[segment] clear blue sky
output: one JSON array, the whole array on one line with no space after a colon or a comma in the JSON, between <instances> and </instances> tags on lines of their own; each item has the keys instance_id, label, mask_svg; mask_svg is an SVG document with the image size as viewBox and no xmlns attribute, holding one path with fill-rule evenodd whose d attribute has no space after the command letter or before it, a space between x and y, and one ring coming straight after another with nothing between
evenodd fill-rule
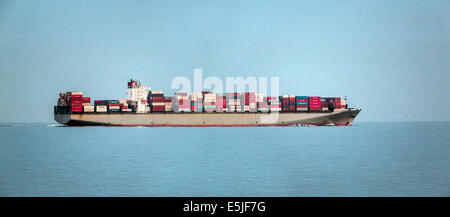
<instances>
[{"instance_id":1,"label":"clear blue sky","mask_svg":"<svg viewBox=\"0 0 450 217\"><path fill-rule=\"evenodd\" d=\"M79 90L96 99L125 97L126 80L131 77L139 79L153 88L172 93L170 86L171 80L177 76L192 77L194 68L202 68L205 76L279 76L281 92L302 95L348 96L350 104L364 109L357 121L417 121L450 120L450 1L285 1L128 1L52 1L0 0L0 122L49 122L53 120L52 107L56 102L58 92L73 90Z\"/></svg>"}]
</instances>

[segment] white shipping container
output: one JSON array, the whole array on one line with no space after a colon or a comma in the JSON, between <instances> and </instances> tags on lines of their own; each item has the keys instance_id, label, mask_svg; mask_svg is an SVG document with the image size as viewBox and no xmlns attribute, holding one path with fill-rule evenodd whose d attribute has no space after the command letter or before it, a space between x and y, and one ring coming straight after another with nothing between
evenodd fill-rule
<instances>
[{"instance_id":1,"label":"white shipping container","mask_svg":"<svg viewBox=\"0 0 450 217\"><path fill-rule=\"evenodd\" d=\"M127 100L125 99L118 99L119 103L122 104L127 104Z\"/></svg>"},{"instance_id":2,"label":"white shipping container","mask_svg":"<svg viewBox=\"0 0 450 217\"><path fill-rule=\"evenodd\" d=\"M166 104L163 102L152 102L152 105L155 106L163 106Z\"/></svg>"},{"instance_id":3,"label":"white shipping container","mask_svg":"<svg viewBox=\"0 0 450 217\"><path fill-rule=\"evenodd\" d=\"M68 92L70 96L71 95L83 95L82 92Z\"/></svg>"},{"instance_id":4,"label":"white shipping container","mask_svg":"<svg viewBox=\"0 0 450 217\"><path fill-rule=\"evenodd\" d=\"M96 106L96 112L107 112L107 106Z\"/></svg>"},{"instance_id":5,"label":"white shipping container","mask_svg":"<svg viewBox=\"0 0 450 217\"><path fill-rule=\"evenodd\" d=\"M88 106L83 106L84 112L94 112L95 111L95 107L90 105Z\"/></svg>"}]
</instances>

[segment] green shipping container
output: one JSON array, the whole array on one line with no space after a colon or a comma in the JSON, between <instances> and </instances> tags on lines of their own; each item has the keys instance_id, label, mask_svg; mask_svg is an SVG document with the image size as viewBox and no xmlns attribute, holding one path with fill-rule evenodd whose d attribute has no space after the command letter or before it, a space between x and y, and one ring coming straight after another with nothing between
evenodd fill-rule
<instances>
[{"instance_id":1,"label":"green shipping container","mask_svg":"<svg viewBox=\"0 0 450 217\"><path fill-rule=\"evenodd\" d=\"M306 96L297 96L294 98L299 99L308 99L308 97Z\"/></svg>"}]
</instances>

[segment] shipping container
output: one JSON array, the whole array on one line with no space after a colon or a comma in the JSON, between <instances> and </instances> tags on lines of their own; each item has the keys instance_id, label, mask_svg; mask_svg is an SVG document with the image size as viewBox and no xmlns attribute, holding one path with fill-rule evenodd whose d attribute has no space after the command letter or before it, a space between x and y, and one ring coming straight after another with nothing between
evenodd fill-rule
<instances>
[{"instance_id":1,"label":"shipping container","mask_svg":"<svg viewBox=\"0 0 450 217\"><path fill-rule=\"evenodd\" d=\"M91 105L86 105L88 106L83 106L83 111L86 112L95 112L95 107Z\"/></svg>"},{"instance_id":2,"label":"shipping container","mask_svg":"<svg viewBox=\"0 0 450 217\"><path fill-rule=\"evenodd\" d=\"M95 106L95 112L107 112L107 106Z\"/></svg>"},{"instance_id":3,"label":"shipping container","mask_svg":"<svg viewBox=\"0 0 450 217\"><path fill-rule=\"evenodd\" d=\"M72 112L79 113L83 112L83 106L72 106L71 109Z\"/></svg>"},{"instance_id":4,"label":"shipping container","mask_svg":"<svg viewBox=\"0 0 450 217\"><path fill-rule=\"evenodd\" d=\"M152 112L164 112L165 110L165 106L153 106L152 108Z\"/></svg>"},{"instance_id":5,"label":"shipping container","mask_svg":"<svg viewBox=\"0 0 450 217\"><path fill-rule=\"evenodd\" d=\"M311 111L321 111L321 97L314 96L310 96L312 97L309 97L308 102L310 112Z\"/></svg>"}]
</instances>

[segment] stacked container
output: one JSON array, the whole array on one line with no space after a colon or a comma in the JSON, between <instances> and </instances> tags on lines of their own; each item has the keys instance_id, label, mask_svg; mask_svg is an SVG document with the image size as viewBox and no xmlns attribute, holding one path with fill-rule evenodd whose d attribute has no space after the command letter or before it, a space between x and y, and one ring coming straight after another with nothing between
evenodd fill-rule
<instances>
[{"instance_id":1,"label":"stacked container","mask_svg":"<svg viewBox=\"0 0 450 217\"><path fill-rule=\"evenodd\" d=\"M172 110L176 112L190 112L190 101L187 93L176 93L172 98Z\"/></svg>"},{"instance_id":2,"label":"stacked container","mask_svg":"<svg viewBox=\"0 0 450 217\"><path fill-rule=\"evenodd\" d=\"M66 106L70 106L71 108L71 112L74 113L82 113L83 111L83 97L82 92L66 92L65 97L65 102Z\"/></svg>"},{"instance_id":3,"label":"stacked container","mask_svg":"<svg viewBox=\"0 0 450 217\"><path fill-rule=\"evenodd\" d=\"M216 95L211 92L203 92L204 99L204 110L207 112L215 112L217 107L217 99Z\"/></svg>"},{"instance_id":4,"label":"stacked container","mask_svg":"<svg viewBox=\"0 0 450 217\"><path fill-rule=\"evenodd\" d=\"M284 95L281 97L282 103L282 110L286 112L293 111L297 110L296 109L295 95Z\"/></svg>"},{"instance_id":5,"label":"stacked container","mask_svg":"<svg viewBox=\"0 0 450 217\"><path fill-rule=\"evenodd\" d=\"M148 97L148 101L150 108L151 111L154 112L163 112L167 109L165 108L166 103L164 95L162 91L149 91Z\"/></svg>"},{"instance_id":6,"label":"stacked container","mask_svg":"<svg viewBox=\"0 0 450 217\"><path fill-rule=\"evenodd\" d=\"M308 97L306 96L297 96L295 97L296 105L296 111L307 111L308 109Z\"/></svg>"},{"instance_id":7,"label":"stacked container","mask_svg":"<svg viewBox=\"0 0 450 217\"><path fill-rule=\"evenodd\" d=\"M82 104L83 106L87 106L91 105L91 98L89 97L82 97Z\"/></svg>"},{"instance_id":8,"label":"stacked container","mask_svg":"<svg viewBox=\"0 0 450 217\"><path fill-rule=\"evenodd\" d=\"M257 112L256 94L255 93L251 93L247 92L243 94L241 98L241 105L244 113L245 112Z\"/></svg>"},{"instance_id":9,"label":"stacked container","mask_svg":"<svg viewBox=\"0 0 450 217\"><path fill-rule=\"evenodd\" d=\"M165 97L164 100L164 104L165 108L164 106L165 110L164 111L168 112L172 111L172 98L174 97Z\"/></svg>"},{"instance_id":10,"label":"stacked container","mask_svg":"<svg viewBox=\"0 0 450 217\"><path fill-rule=\"evenodd\" d=\"M94 103L96 112L120 112L121 110L121 105L119 100L95 100Z\"/></svg>"},{"instance_id":11,"label":"stacked container","mask_svg":"<svg viewBox=\"0 0 450 217\"><path fill-rule=\"evenodd\" d=\"M338 109L342 108L341 105L341 98L340 97L336 97L334 98L335 102L335 108Z\"/></svg>"},{"instance_id":12,"label":"stacked container","mask_svg":"<svg viewBox=\"0 0 450 217\"><path fill-rule=\"evenodd\" d=\"M309 110L312 111L320 111L322 110L321 105L321 97L312 96L308 98L309 106Z\"/></svg>"},{"instance_id":13,"label":"stacked container","mask_svg":"<svg viewBox=\"0 0 450 217\"><path fill-rule=\"evenodd\" d=\"M216 112L226 112L227 110L227 95L224 93L219 93L217 94L216 95Z\"/></svg>"},{"instance_id":14,"label":"stacked container","mask_svg":"<svg viewBox=\"0 0 450 217\"><path fill-rule=\"evenodd\" d=\"M269 112L270 110L269 104L268 103L266 99L262 93L256 93L255 96L257 107L257 112Z\"/></svg>"},{"instance_id":15,"label":"stacked container","mask_svg":"<svg viewBox=\"0 0 450 217\"><path fill-rule=\"evenodd\" d=\"M289 110L292 112L296 111L296 100L295 95L289 95Z\"/></svg>"},{"instance_id":16,"label":"stacked container","mask_svg":"<svg viewBox=\"0 0 450 217\"><path fill-rule=\"evenodd\" d=\"M201 93L192 93L190 94L191 110L193 112L202 112L203 110L203 94Z\"/></svg>"},{"instance_id":17,"label":"stacked container","mask_svg":"<svg viewBox=\"0 0 450 217\"><path fill-rule=\"evenodd\" d=\"M120 103L121 107L121 111L124 112L131 112L132 110L129 106L128 101L125 99L118 99Z\"/></svg>"},{"instance_id":18,"label":"stacked container","mask_svg":"<svg viewBox=\"0 0 450 217\"><path fill-rule=\"evenodd\" d=\"M107 106L108 112L112 112L117 113L115 112L120 112L121 108L121 106L120 101L116 100L107 100Z\"/></svg>"},{"instance_id":19,"label":"stacked container","mask_svg":"<svg viewBox=\"0 0 450 217\"><path fill-rule=\"evenodd\" d=\"M279 99L279 97L266 97L268 103L269 103L271 113L272 112L278 112L282 111L282 107L281 103Z\"/></svg>"},{"instance_id":20,"label":"stacked container","mask_svg":"<svg viewBox=\"0 0 450 217\"><path fill-rule=\"evenodd\" d=\"M227 112L242 112L243 110L241 104L241 97L239 93L235 92L233 93L227 93L226 105L227 107Z\"/></svg>"},{"instance_id":21,"label":"stacked container","mask_svg":"<svg viewBox=\"0 0 450 217\"><path fill-rule=\"evenodd\" d=\"M121 111L121 107L120 103L112 103L108 104L108 112L112 112L116 113L114 112L119 112Z\"/></svg>"},{"instance_id":22,"label":"stacked container","mask_svg":"<svg viewBox=\"0 0 450 217\"><path fill-rule=\"evenodd\" d=\"M93 112L95 111L94 106L91 105L91 97L82 97L82 100L83 112Z\"/></svg>"},{"instance_id":23,"label":"stacked container","mask_svg":"<svg viewBox=\"0 0 450 217\"><path fill-rule=\"evenodd\" d=\"M67 107L72 113L93 112L128 112L145 113L151 110L155 112L168 112L172 111L179 112L253 112L273 112L316 111L327 111L331 109L336 109L347 108L347 100L336 97L303 96L285 95L278 97L265 97L260 93L256 93L246 92L242 94L236 92L224 94L225 93L214 94L210 91L204 91L201 93L176 93L174 97L164 97L163 91L148 91L149 88L139 82L131 80L128 84L127 95L127 100L123 99L115 100L95 100L92 107L90 97L83 97L82 92L72 92L60 93L57 105L63 107Z\"/></svg>"}]
</instances>

